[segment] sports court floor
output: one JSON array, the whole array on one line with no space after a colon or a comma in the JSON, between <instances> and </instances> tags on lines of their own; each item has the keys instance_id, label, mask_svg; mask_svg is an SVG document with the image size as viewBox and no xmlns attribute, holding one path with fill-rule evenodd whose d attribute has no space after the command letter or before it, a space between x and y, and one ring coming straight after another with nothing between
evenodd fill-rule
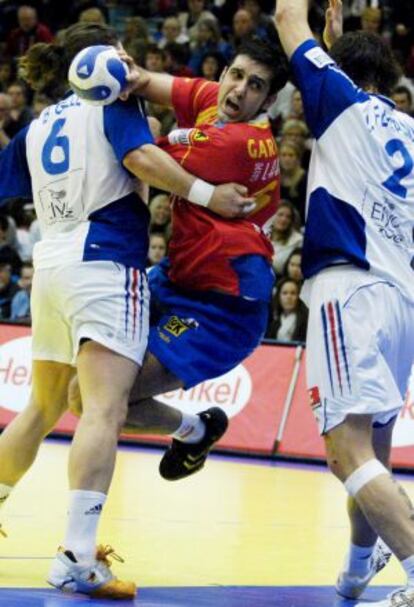
<instances>
[{"instance_id":1,"label":"sports court floor","mask_svg":"<svg viewBox=\"0 0 414 607\"><path fill-rule=\"evenodd\" d=\"M123 564L115 563L115 572L121 577L135 580L139 588L135 602L121 602L126 606L159 607L350 607L356 603L337 599L333 586L347 543L347 530L343 488L324 468L212 456L204 471L187 480L169 483L159 477L157 468L161 453L156 450L121 447L111 496L108 501L100 532L101 541L112 545L127 561ZM67 495L66 466L68 443L61 441L49 441L42 447L38 460L30 473L17 488L2 512L2 521L8 533L8 539L0 539L0 605L6 607L71 607L113 605L112 601L92 600L77 596L63 595L47 587L45 580L51 558L63 535ZM404 581L398 565L394 559L376 580L382 587L375 586L365 594L367 604L382 597L394 586ZM414 480L404 477L404 487L414 497Z\"/></svg>"}]
</instances>

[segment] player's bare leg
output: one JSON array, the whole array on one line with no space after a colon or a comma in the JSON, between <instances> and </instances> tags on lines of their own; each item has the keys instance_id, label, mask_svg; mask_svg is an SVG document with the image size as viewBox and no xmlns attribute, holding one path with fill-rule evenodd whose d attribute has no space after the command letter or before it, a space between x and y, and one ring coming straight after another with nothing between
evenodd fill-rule
<instances>
[{"instance_id":1,"label":"player's bare leg","mask_svg":"<svg viewBox=\"0 0 414 607\"><path fill-rule=\"evenodd\" d=\"M354 497L348 495L347 504L347 509L350 522L350 529L351 533L350 546L345 560L344 567L337 580L337 592L348 598L358 598L376 573L383 568L391 557L391 553L382 541L377 542L379 536L369 523ZM392 433L395 422L395 418L383 427L373 427L373 447L377 458L386 468L390 469L390 458Z\"/></svg>"},{"instance_id":2,"label":"player's bare leg","mask_svg":"<svg viewBox=\"0 0 414 607\"><path fill-rule=\"evenodd\" d=\"M45 436L51 431L67 407L67 393L69 381L73 376L74 370L71 366L49 361L42 361L34 360L32 370L32 390L28 406L10 423L0 436L0 506L5 502L12 489L32 464L37 454L40 445Z\"/></svg>"},{"instance_id":3,"label":"player's bare leg","mask_svg":"<svg viewBox=\"0 0 414 607\"><path fill-rule=\"evenodd\" d=\"M414 586L414 508L404 490L377 458L373 445L372 417L367 415L349 415L344 423L331 430L325 439L329 466L333 472L345 485L350 493L354 496L359 507L372 528L377 532L401 562L408 576L408 583Z\"/></svg>"},{"instance_id":4,"label":"player's bare leg","mask_svg":"<svg viewBox=\"0 0 414 607\"><path fill-rule=\"evenodd\" d=\"M77 361L78 376L83 405L83 411L72 444L69 460L69 482L71 491L68 523L63 550L59 552L54 561L48 579L51 584L63 590L82 592L91 596L124 599L134 598L136 587L132 582L123 582L115 578L109 569L108 552L96 547L97 528L112 477L119 434L126 417L128 405L128 396L138 370L137 364L93 341L87 341L81 348Z\"/></svg>"}]
</instances>

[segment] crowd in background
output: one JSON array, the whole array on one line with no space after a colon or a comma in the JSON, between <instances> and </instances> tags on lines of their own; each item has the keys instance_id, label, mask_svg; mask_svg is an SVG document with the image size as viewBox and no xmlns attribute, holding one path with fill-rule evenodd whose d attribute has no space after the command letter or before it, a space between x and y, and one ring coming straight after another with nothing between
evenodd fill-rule
<instances>
[{"instance_id":1,"label":"crowd in background","mask_svg":"<svg viewBox=\"0 0 414 607\"><path fill-rule=\"evenodd\" d=\"M67 3L51 0L23 2L0 0L0 150L4 149L12 137L53 101L45 95L33 92L19 79L18 60L34 42L57 42L67 26L78 21L105 22L111 24L119 33L127 52L140 64L153 71L166 72L178 76L201 77L217 82L223 68L229 63L243 40L250 36L259 36L278 43L271 15L274 9L274 0L140 0L96 1L78 0ZM287 341L305 341L308 310L299 298L302 281L301 265L307 174L312 143L304 115L300 91L289 81L268 112L279 148L281 175L281 203L275 216L271 236L274 252L274 267L278 278L266 337ZM30 317L30 290L33 271L31 260L33 247L40 235L31 200L14 199L0 210L0 318L27 321ZM413 113L414 79L414 0L343 0L346 31L360 29L379 33L391 45L400 62L402 74L399 84L391 96L399 109L409 114ZM164 193L152 191L150 201L151 222L148 267L158 262L168 253L171 215L168 196ZM169 108L148 103L148 113L158 119L161 134L166 135L175 123L175 116ZM312 0L310 21L316 37L321 38L326 4L323 0Z\"/></svg>"}]
</instances>

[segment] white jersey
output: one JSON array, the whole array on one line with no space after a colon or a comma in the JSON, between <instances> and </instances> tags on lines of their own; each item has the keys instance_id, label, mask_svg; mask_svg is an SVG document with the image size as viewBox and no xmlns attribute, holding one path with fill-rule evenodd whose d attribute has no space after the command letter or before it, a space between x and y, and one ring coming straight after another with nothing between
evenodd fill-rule
<instances>
[{"instance_id":1,"label":"white jersey","mask_svg":"<svg viewBox=\"0 0 414 607\"><path fill-rule=\"evenodd\" d=\"M143 267L147 253L148 211L135 192L135 181L122 165L123 158L130 151L153 141L145 115L136 100L125 103L118 101L107 107L94 107L83 103L73 94L45 109L38 118L16 137L1 157L0 198L16 195L15 190L20 188L19 195L32 195L41 231L41 240L34 247L34 263L36 268L49 268L81 261L102 260L113 260L128 266Z\"/></svg>"},{"instance_id":2,"label":"white jersey","mask_svg":"<svg viewBox=\"0 0 414 607\"><path fill-rule=\"evenodd\" d=\"M349 262L397 286L410 300L414 302L414 120L394 109L394 104L389 99L363 92L338 68L330 57L312 39L300 46L293 55L292 64L303 98L307 122L315 137L308 182L307 219L303 254L304 276L310 278L328 266Z\"/></svg>"}]
</instances>

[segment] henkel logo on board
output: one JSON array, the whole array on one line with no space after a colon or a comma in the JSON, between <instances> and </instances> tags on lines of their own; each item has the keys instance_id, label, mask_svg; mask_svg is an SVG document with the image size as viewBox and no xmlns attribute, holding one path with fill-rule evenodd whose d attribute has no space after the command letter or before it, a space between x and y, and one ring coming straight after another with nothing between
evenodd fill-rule
<instances>
[{"instance_id":1,"label":"henkel logo on board","mask_svg":"<svg viewBox=\"0 0 414 607\"><path fill-rule=\"evenodd\" d=\"M29 398L31 386L31 371L32 367L31 354L31 336L26 336L12 340L0 345L0 406L9 410L18 412L22 410L27 404Z\"/></svg>"},{"instance_id":2,"label":"henkel logo on board","mask_svg":"<svg viewBox=\"0 0 414 607\"><path fill-rule=\"evenodd\" d=\"M252 391L252 383L250 374L241 363L239 366L227 373L214 379L205 381L186 391L181 389L166 393L156 398L162 402L173 406L187 413L196 413L211 407L217 406L223 409L230 418L237 414L246 406L250 399Z\"/></svg>"}]
</instances>

